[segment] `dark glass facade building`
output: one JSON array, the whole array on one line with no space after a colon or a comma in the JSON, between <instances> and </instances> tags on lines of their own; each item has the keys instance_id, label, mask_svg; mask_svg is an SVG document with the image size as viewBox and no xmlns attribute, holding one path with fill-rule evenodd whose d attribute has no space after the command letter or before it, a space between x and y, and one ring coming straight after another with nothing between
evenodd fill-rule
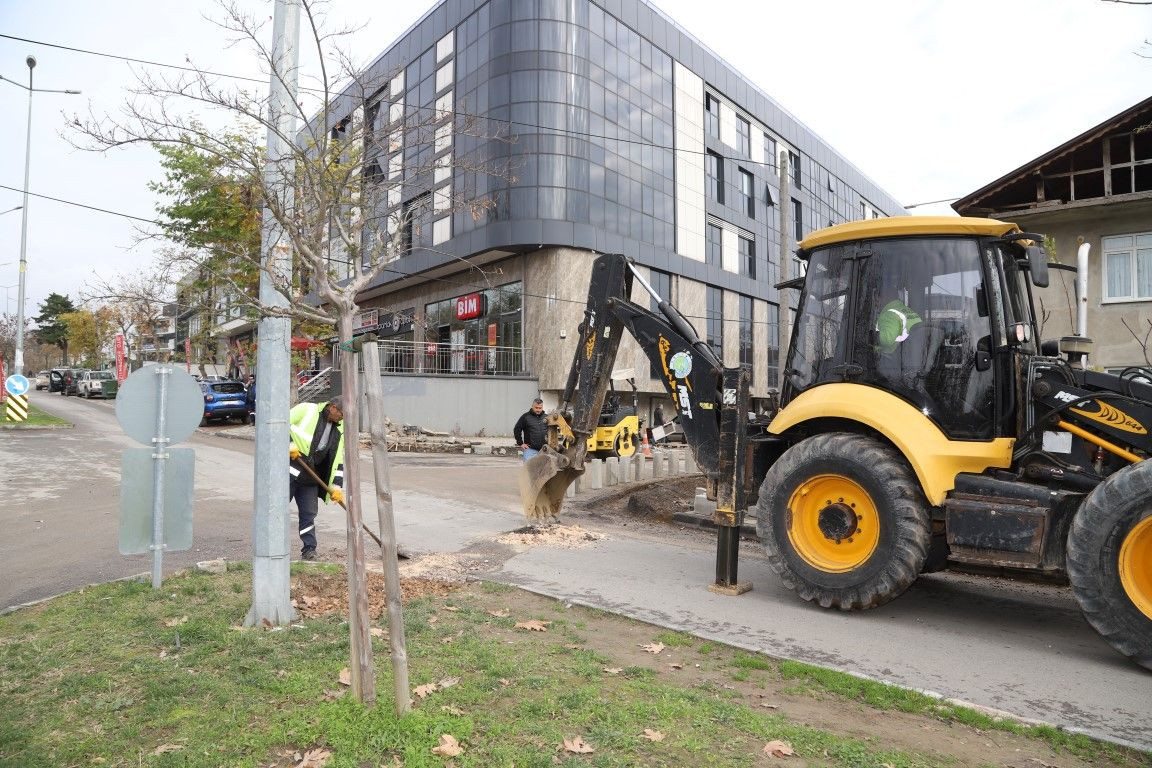
<instances>
[{"instance_id":1,"label":"dark glass facade building","mask_svg":"<svg viewBox=\"0 0 1152 768\"><path fill-rule=\"evenodd\" d=\"M750 366L756 395L776 383L778 301L775 285L798 237L818 227L860 218L904 214L899 204L764 93L653 6L637 0L446 0L433 8L371 65L368 78L387 84L360 106L378 136L365 167L366 197L378 217L409 211L415 222L407 236L413 247L360 302L383 312L417 307L411 333L413 344L475 343L521 349L516 374L535 377L546 397L563 386L582 308L593 252L623 252L645 267L708 341L721 345L724 362ZM451 316L453 299L515 283L519 301L503 305L496 321L460 324ZM426 141L406 146L395 126L414 110L436 110L447 118ZM633 367L645 394L662 391L635 345L625 344L620 365ZM436 203L461 196L486 201L484 206L465 210ZM503 176L469 169L469 159L508 168ZM480 117L481 131L459 131L462 116ZM439 165L434 173L409 180L407 168ZM483 267L484 278L467 264Z\"/></svg>"}]
</instances>

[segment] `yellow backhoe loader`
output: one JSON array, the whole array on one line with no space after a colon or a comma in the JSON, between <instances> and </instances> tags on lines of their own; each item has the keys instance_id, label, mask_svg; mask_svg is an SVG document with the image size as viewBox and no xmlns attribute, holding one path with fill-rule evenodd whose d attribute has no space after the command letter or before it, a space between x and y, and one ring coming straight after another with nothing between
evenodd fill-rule
<instances>
[{"instance_id":1,"label":"yellow backhoe loader","mask_svg":"<svg viewBox=\"0 0 1152 768\"><path fill-rule=\"evenodd\" d=\"M739 531L747 510L754 507L757 531L773 571L804 600L843 610L870 609L897 597L924 572L962 563L995 567L999 572L1066 577L1087 619L1119 652L1152 670L1152 461L1152 371L1137 367L1113 376L1081 365L1091 341L1081 336L1039 343L1032 286L1047 286L1049 266L1040 235L1021 232L1014 224L985 219L945 217L897 217L844 224L813 232L798 245L806 276L777 287L801 291L781 388L767 413L751 417L748 372L724 364L685 319L620 255L600 256L594 266L585 316L561 408L550 415L549 445L522 470L525 511L531 518L558 515L568 484L583 471L622 334L629 331L662 374L682 429L715 504L718 539L715 590L738 594ZM636 279L655 298L657 313L628 300Z\"/></svg>"}]
</instances>

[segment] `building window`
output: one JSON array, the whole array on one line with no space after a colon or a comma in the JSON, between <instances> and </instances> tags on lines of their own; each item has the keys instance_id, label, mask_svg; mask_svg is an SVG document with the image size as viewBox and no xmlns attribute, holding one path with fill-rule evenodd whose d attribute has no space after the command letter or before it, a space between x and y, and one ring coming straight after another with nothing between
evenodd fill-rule
<instances>
[{"instance_id":1,"label":"building window","mask_svg":"<svg viewBox=\"0 0 1152 768\"><path fill-rule=\"evenodd\" d=\"M715 138L719 138L719 119L720 107L718 99L710 94L705 94L705 118L707 135Z\"/></svg>"},{"instance_id":2,"label":"building window","mask_svg":"<svg viewBox=\"0 0 1152 768\"><path fill-rule=\"evenodd\" d=\"M803 211L801 202L793 198L792 203L794 226L794 237L797 244L802 240L804 235L803 216Z\"/></svg>"},{"instance_id":3,"label":"building window","mask_svg":"<svg viewBox=\"0 0 1152 768\"><path fill-rule=\"evenodd\" d=\"M755 243L754 239L742 236L738 236L738 240L740 273L745 276L756 279L756 262Z\"/></svg>"},{"instance_id":4,"label":"building window","mask_svg":"<svg viewBox=\"0 0 1152 768\"><path fill-rule=\"evenodd\" d=\"M740 183L741 209L745 214L751 218L755 218L753 177L751 173L743 169L739 169Z\"/></svg>"},{"instance_id":5,"label":"building window","mask_svg":"<svg viewBox=\"0 0 1152 768\"><path fill-rule=\"evenodd\" d=\"M707 286L706 342L713 350L719 360L723 361L723 292L719 287Z\"/></svg>"},{"instance_id":6,"label":"building window","mask_svg":"<svg viewBox=\"0 0 1152 768\"><path fill-rule=\"evenodd\" d=\"M650 270L649 283L659 297L665 301L671 301L671 274L655 270ZM658 304L655 298L651 298L650 305L652 312L659 312Z\"/></svg>"},{"instance_id":7,"label":"building window","mask_svg":"<svg viewBox=\"0 0 1152 768\"><path fill-rule=\"evenodd\" d=\"M746 119L736 116L736 126L738 145L738 149L740 150L741 156L751 158L750 125Z\"/></svg>"},{"instance_id":8,"label":"building window","mask_svg":"<svg viewBox=\"0 0 1152 768\"><path fill-rule=\"evenodd\" d=\"M753 302L751 297L740 295L739 300L739 366L746 368L751 375L754 366L753 345Z\"/></svg>"},{"instance_id":9,"label":"building window","mask_svg":"<svg viewBox=\"0 0 1152 768\"><path fill-rule=\"evenodd\" d=\"M763 135L764 161L765 167L774 171L776 168L776 141L766 133Z\"/></svg>"},{"instance_id":10,"label":"building window","mask_svg":"<svg viewBox=\"0 0 1152 768\"><path fill-rule=\"evenodd\" d=\"M1152 233L1139 233L1130 235L1104 237L1102 241L1105 270L1104 300L1143 300L1152 299Z\"/></svg>"},{"instance_id":11,"label":"building window","mask_svg":"<svg viewBox=\"0 0 1152 768\"><path fill-rule=\"evenodd\" d=\"M722 266L722 236L721 227L710 223L706 225L706 243L705 260L708 265Z\"/></svg>"},{"instance_id":12,"label":"building window","mask_svg":"<svg viewBox=\"0 0 1152 768\"><path fill-rule=\"evenodd\" d=\"M802 189L802 179L800 157L798 153L789 151L790 174L794 185L796 189Z\"/></svg>"},{"instance_id":13,"label":"building window","mask_svg":"<svg viewBox=\"0 0 1152 768\"><path fill-rule=\"evenodd\" d=\"M724 173L723 158L719 155L711 151L706 151L706 172L708 188L708 192L711 199L720 204L724 204Z\"/></svg>"}]
</instances>

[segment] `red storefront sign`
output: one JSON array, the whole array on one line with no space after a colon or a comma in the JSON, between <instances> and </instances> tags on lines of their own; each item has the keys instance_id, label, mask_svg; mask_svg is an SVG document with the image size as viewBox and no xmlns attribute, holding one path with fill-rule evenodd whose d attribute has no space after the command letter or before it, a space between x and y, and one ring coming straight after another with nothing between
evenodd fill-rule
<instances>
[{"instance_id":1,"label":"red storefront sign","mask_svg":"<svg viewBox=\"0 0 1152 768\"><path fill-rule=\"evenodd\" d=\"M483 314L483 295L478 292L459 297L455 301L455 318L458 320L464 320L478 317Z\"/></svg>"},{"instance_id":2,"label":"red storefront sign","mask_svg":"<svg viewBox=\"0 0 1152 768\"><path fill-rule=\"evenodd\" d=\"M118 383L123 383L127 376L127 368L125 342L124 333L117 333L115 336L114 350L115 356L116 376Z\"/></svg>"}]
</instances>

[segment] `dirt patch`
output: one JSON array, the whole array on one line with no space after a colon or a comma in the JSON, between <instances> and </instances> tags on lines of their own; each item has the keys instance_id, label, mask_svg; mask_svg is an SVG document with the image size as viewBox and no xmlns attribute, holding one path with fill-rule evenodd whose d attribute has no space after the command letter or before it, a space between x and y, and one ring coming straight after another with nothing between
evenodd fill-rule
<instances>
[{"instance_id":1,"label":"dirt patch","mask_svg":"<svg viewBox=\"0 0 1152 768\"><path fill-rule=\"evenodd\" d=\"M531 525L523 527L497 537L496 542L523 549L539 546L546 546L570 549L586 547L597 541L605 539L605 535L588 531L577 525L546 524L542 525Z\"/></svg>"},{"instance_id":2,"label":"dirt patch","mask_svg":"<svg viewBox=\"0 0 1152 768\"><path fill-rule=\"evenodd\" d=\"M293 578L291 586L292 604L303 617L312 618L336 614L346 614L348 610L348 591L347 576L343 573L336 574L318 573L301 573ZM402 602L406 602L428 596L444 596L459 590L463 585L442 580L416 577L401 579ZM380 616L386 611L386 592L383 574L369 571L366 575L370 616Z\"/></svg>"}]
</instances>

